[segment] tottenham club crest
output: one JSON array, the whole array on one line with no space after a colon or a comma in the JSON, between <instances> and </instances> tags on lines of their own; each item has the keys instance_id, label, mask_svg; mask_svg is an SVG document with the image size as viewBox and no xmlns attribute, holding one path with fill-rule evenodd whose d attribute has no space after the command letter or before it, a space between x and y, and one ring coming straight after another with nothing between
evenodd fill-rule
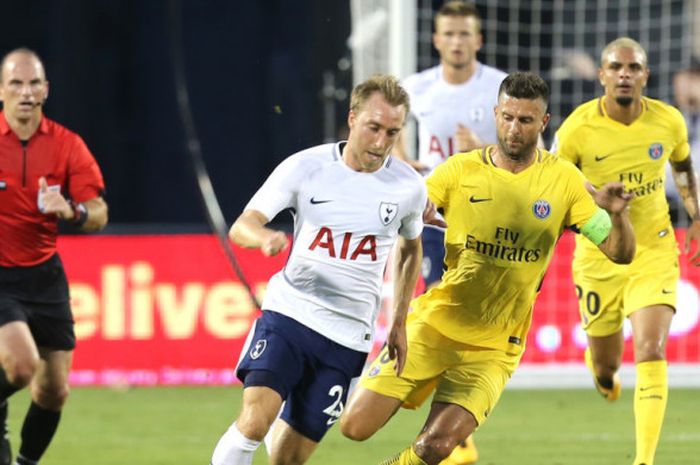
<instances>
[{"instance_id":1,"label":"tottenham club crest","mask_svg":"<svg viewBox=\"0 0 700 465\"><path fill-rule=\"evenodd\" d=\"M266 339L260 339L255 342L255 343L253 347L251 348L250 353L250 357L255 360L259 358L263 353L267 347L267 343Z\"/></svg>"},{"instance_id":2,"label":"tottenham club crest","mask_svg":"<svg viewBox=\"0 0 700 465\"><path fill-rule=\"evenodd\" d=\"M656 160L660 159L663 154L663 148L662 144L658 143L654 143L652 144L651 144L648 151L649 155L652 160Z\"/></svg>"},{"instance_id":3,"label":"tottenham club crest","mask_svg":"<svg viewBox=\"0 0 700 465\"><path fill-rule=\"evenodd\" d=\"M380 218L384 226L387 226L394 220L398 213L398 203L381 202L379 208L379 212Z\"/></svg>"},{"instance_id":4,"label":"tottenham club crest","mask_svg":"<svg viewBox=\"0 0 700 465\"><path fill-rule=\"evenodd\" d=\"M539 219L545 219L550 216L551 210L551 205L545 200L540 199L536 201L533 205L533 212L535 216Z\"/></svg>"}]
</instances>

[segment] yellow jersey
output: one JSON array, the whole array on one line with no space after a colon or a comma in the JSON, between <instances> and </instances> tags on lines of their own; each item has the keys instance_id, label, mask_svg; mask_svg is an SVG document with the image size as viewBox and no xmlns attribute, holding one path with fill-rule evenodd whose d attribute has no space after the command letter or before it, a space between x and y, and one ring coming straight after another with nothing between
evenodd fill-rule
<instances>
[{"instance_id":1,"label":"yellow jersey","mask_svg":"<svg viewBox=\"0 0 700 465\"><path fill-rule=\"evenodd\" d=\"M608 182L619 181L624 183L626 189L636 194L630 205L630 219L635 231L638 254L649 248L663 248L676 253L676 246L665 193L665 164L670 160L680 162L689 156L687 129L682 114L675 108L661 101L649 98L642 98L642 113L632 124L626 125L614 120L607 115L604 104L605 96L583 103L564 121L556 134L552 150L560 157L570 161L580 168L586 178L594 185L598 187ZM592 244L577 236L576 258L604 258L603 254Z\"/></svg>"},{"instance_id":2,"label":"yellow jersey","mask_svg":"<svg viewBox=\"0 0 700 465\"><path fill-rule=\"evenodd\" d=\"M534 302L557 241L566 226L580 230L599 209L584 186L585 179L576 167L546 151L538 151L535 162L517 175L495 166L490 156L491 146L466 153L456 154L437 167L427 181L429 198L441 209L448 225L445 236L447 269L438 285L412 302L413 314L451 339L479 347L500 349L510 353L520 353L524 348Z\"/></svg>"}]
</instances>

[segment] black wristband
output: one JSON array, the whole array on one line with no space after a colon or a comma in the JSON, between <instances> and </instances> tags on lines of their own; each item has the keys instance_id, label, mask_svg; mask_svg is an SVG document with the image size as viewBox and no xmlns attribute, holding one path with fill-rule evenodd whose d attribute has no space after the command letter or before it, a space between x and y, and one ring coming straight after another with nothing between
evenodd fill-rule
<instances>
[{"instance_id":1,"label":"black wristband","mask_svg":"<svg viewBox=\"0 0 700 465\"><path fill-rule=\"evenodd\" d=\"M88 218L88 211L86 207L83 203L73 204L73 209L74 217L72 221L74 225L80 227L85 224Z\"/></svg>"}]
</instances>

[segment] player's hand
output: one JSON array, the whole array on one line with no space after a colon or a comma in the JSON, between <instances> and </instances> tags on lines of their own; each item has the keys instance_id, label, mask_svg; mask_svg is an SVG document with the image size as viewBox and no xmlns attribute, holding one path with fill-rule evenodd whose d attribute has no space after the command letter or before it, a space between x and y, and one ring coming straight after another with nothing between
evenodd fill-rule
<instances>
[{"instance_id":1,"label":"player's hand","mask_svg":"<svg viewBox=\"0 0 700 465\"><path fill-rule=\"evenodd\" d=\"M400 376L403 371L405 365L407 353L407 341L405 321L400 321L394 320L387 338L387 347L389 356L391 360L395 360L394 367L397 376Z\"/></svg>"},{"instance_id":2,"label":"player's hand","mask_svg":"<svg viewBox=\"0 0 700 465\"><path fill-rule=\"evenodd\" d=\"M614 182L608 183L597 189L590 183L586 182L585 186L597 205L605 210L610 214L622 214L629 206L629 204L634 197L633 193L625 191L623 182Z\"/></svg>"},{"instance_id":3,"label":"player's hand","mask_svg":"<svg viewBox=\"0 0 700 465\"><path fill-rule=\"evenodd\" d=\"M700 219L696 219L691 224L686 231L684 251L685 254L691 254L691 244L694 244L695 248L694 252L688 258L689 263L694 266L700 266Z\"/></svg>"},{"instance_id":4,"label":"player's hand","mask_svg":"<svg viewBox=\"0 0 700 465\"><path fill-rule=\"evenodd\" d=\"M260 248L262 253L266 256L274 256L284 250L288 247L288 240L286 234L280 231L272 231L268 236L263 242Z\"/></svg>"},{"instance_id":5,"label":"player's hand","mask_svg":"<svg viewBox=\"0 0 700 465\"><path fill-rule=\"evenodd\" d=\"M466 126L460 123L459 122L455 136L457 150L460 152L465 152L484 146L483 141L470 129Z\"/></svg>"},{"instance_id":6,"label":"player's hand","mask_svg":"<svg viewBox=\"0 0 700 465\"><path fill-rule=\"evenodd\" d=\"M73 209L68 201L61 195L59 191L55 191L50 189L44 176L40 177L38 182L39 186L39 203L40 211L45 214L54 214L62 220L69 220L73 219L74 215Z\"/></svg>"},{"instance_id":7,"label":"player's hand","mask_svg":"<svg viewBox=\"0 0 700 465\"><path fill-rule=\"evenodd\" d=\"M441 227L446 229L447 224L437 211L436 205L428 199L425 208L423 212L423 223Z\"/></svg>"}]
</instances>

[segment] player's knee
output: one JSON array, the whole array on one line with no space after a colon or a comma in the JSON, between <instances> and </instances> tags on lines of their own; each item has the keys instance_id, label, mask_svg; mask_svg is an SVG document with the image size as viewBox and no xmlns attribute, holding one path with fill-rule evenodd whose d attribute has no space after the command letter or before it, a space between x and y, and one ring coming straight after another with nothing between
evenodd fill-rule
<instances>
[{"instance_id":1,"label":"player's knee","mask_svg":"<svg viewBox=\"0 0 700 465\"><path fill-rule=\"evenodd\" d=\"M25 360L12 360L2 365L5 372L5 375L9 383L18 388L23 388L30 384L38 368L38 359L29 358Z\"/></svg>"},{"instance_id":2,"label":"player's knee","mask_svg":"<svg viewBox=\"0 0 700 465\"><path fill-rule=\"evenodd\" d=\"M254 441L263 441L271 426L272 422L261 416L251 415L242 412L236 422L237 427L241 434L247 438Z\"/></svg>"},{"instance_id":3,"label":"player's knee","mask_svg":"<svg viewBox=\"0 0 700 465\"><path fill-rule=\"evenodd\" d=\"M641 362L663 360L665 359L665 349L663 341L659 340L643 340L635 343L635 356L637 363Z\"/></svg>"},{"instance_id":4,"label":"player's knee","mask_svg":"<svg viewBox=\"0 0 700 465\"><path fill-rule=\"evenodd\" d=\"M342 434L349 439L356 441L365 441L373 435L375 431L373 428L368 427L367 423L360 421L356 415L344 415L341 416L340 423L340 429Z\"/></svg>"},{"instance_id":5,"label":"player's knee","mask_svg":"<svg viewBox=\"0 0 700 465\"><path fill-rule=\"evenodd\" d=\"M449 435L439 434L433 434L429 432L420 436L416 442L414 448L415 452L426 461L429 463L436 463L448 457L459 442L459 438L453 437Z\"/></svg>"},{"instance_id":6,"label":"player's knee","mask_svg":"<svg viewBox=\"0 0 700 465\"><path fill-rule=\"evenodd\" d=\"M47 386L38 386L33 389L33 399L37 404L46 409L58 411L62 409L66 402L70 394L70 389L67 383Z\"/></svg>"}]
</instances>

